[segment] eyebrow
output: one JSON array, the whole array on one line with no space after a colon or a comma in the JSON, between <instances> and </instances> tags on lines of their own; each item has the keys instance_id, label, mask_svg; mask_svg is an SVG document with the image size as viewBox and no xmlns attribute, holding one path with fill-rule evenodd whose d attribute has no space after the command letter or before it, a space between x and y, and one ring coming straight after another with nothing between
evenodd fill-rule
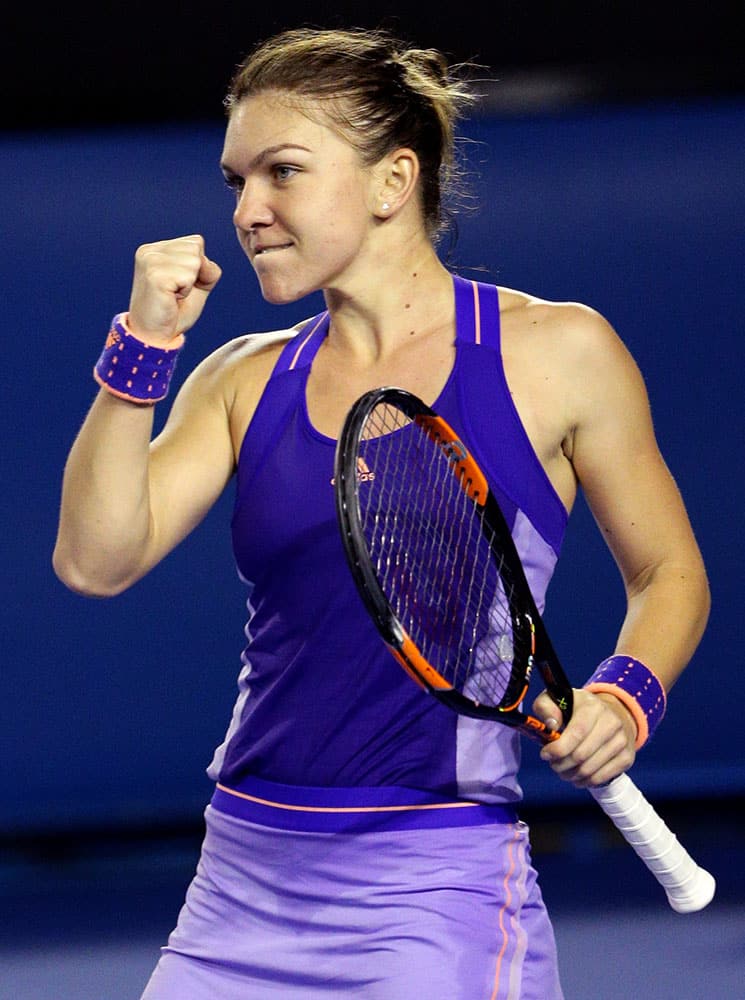
<instances>
[{"instance_id":1,"label":"eyebrow","mask_svg":"<svg viewBox=\"0 0 745 1000\"><path fill-rule=\"evenodd\" d=\"M307 147L294 143L284 143L269 147L257 155L249 164L249 170L257 169L266 159L278 153L288 150L299 150L310 153L312 151ZM228 177L238 176L229 166L225 161L221 161L220 166L223 173Z\"/></svg>"}]
</instances>

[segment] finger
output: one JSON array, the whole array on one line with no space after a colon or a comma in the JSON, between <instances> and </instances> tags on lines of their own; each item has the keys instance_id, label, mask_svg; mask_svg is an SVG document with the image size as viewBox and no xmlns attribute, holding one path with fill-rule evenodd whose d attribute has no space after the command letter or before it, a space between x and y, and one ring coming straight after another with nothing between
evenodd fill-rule
<instances>
[{"instance_id":1,"label":"finger","mask_svg":"<svg viewBox=\"0 0 745 1000\"><path fill-rule=\"evenodd\" d=\"M597 714L593 705L580 716L569 725L558 741L541 752L541 757L548 762L558 776L582 788L603 784L627 769L634 763L635 752L626 739L625 733L616 716L601 706Z\"/></svg>"},{"instance_id":2,"label":"finger","mask_svg":"<svg viewBox=\"0 0 745 1000\"><path fill-rule=\"evenodd\" d=\"M549 762L556 771L562 773L583 762L598 749L602 741L600 732L597 728L598 720L598 713L591 710L577 710L558 739L543 748L540 755L543 760Z\"/></svg>"},{"instance_id":3,"label":"finger","mask_svg":"<svg viewBox=\"0 0 745 1000\"><path fill-rule=\"evenodd\" d=\"M633 763L634 755L629 753L624 749L621 753L609 755L601 754L594 755L582 764L572 767L565 767L553 768L555 772L561 779L569 782L579 788L592 788L607 784L611 780L627 770Z\"/></svg>"},{"instance_id":4,"label":"finger","mask_svg":"<svg viewBox=\"0 0 745 1000\"><path fill-rule=\"evenodd\" d=\"M167 341L189 329L198 320L209 294L220 279L222 272L218 265L204 254L204 238L197 233L173 239L140 246L135 255L136 266L129 310L130 325L133 332L145 339L162 338Z\"/></svg>"},{"instance_id":5,"label":"finger","mask_svg":"<svg viewBox=\"0 0 745 1000\"><path fill-rule=\"evenodd\" d=\"M190 239L146 245L139 248L136 255L136 283L146 292L150 289L157 293L169 293L181 298L189 293L198 279L203 259L198 242Z\"/></svg>"},{"instance_id":6,"label":"finger","mask_svg":"<svg viewBox=\"0 0 745 1000\"><path fill-rule=\"evenodd\" d=\"M546 691L544 691L536 697L532 705L533 713L553 731L560 730L564 723L564 719L563 714L557 705Z\"/></svg>"}]
</instances>

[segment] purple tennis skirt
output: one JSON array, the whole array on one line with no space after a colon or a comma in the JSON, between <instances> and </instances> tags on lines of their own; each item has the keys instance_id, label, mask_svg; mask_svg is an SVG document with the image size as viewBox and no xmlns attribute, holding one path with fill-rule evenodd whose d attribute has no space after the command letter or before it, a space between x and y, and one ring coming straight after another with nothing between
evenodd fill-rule
<instances>
[{"instance_id":1,"label":"purple tennis skirt","mask_svg":"<svg viewBox=\"0 0 745 1000\"><path fill-rule=\"evenodd\" d=\"M361 997L376 1000L561 1000L554 937L530 861L528 831L510 807L447 800L406 788L323 789L286 786L251 778L230 789L218 785L206 813L206 832L198 867L177 922L141 1000L327 1000L331 997Z\"/></svg>"}]
</instances>

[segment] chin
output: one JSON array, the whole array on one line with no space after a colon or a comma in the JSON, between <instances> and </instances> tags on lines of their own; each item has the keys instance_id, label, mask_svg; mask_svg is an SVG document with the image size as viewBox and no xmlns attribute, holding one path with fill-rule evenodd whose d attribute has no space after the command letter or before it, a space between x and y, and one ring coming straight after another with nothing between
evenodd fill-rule
<instances>
[{"instance_id":1,"label":"chin","mask_svg":"<svg viewBox=\"0 0 745 1000\"><path fill-rule=\"evenodd\" d=\"M273 305L281 305L290 304L297 301L310 293L304 292L293 292L289 290L269 289L261 288L262 296L265 301Z\"/></svg>"},{"instance_id":2,"label":"chin","mask_svg":"<svg viewBox=\"0 0 745 1000\"><path fill-rule=\"evenodd\" d=\"M279 305L290 304L299 300L313 293L317 289L313 287L309 288L302 286L291 285L283 282L263 281L259 277L259 283L262 296L265 301L273 305Z\"/></svg>"}]
</instances>

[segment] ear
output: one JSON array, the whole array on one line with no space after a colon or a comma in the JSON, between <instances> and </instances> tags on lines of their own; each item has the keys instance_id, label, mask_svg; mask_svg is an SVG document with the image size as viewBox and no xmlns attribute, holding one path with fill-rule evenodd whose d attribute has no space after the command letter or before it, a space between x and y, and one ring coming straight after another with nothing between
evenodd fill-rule
<instances>
[{"instance_id":1,"label":"ear","mask_svg":"<svg viewBox=\"0 0 745 1000\"><path fill-rule=\"evenodd\" d=\"M399 212L410 200L417 188L420 172L418 157L414 151L408 148L400 148L385 156L374 168L373 203L373 215L382 220L388 218Z\"/></svg>"}]
</instances>

